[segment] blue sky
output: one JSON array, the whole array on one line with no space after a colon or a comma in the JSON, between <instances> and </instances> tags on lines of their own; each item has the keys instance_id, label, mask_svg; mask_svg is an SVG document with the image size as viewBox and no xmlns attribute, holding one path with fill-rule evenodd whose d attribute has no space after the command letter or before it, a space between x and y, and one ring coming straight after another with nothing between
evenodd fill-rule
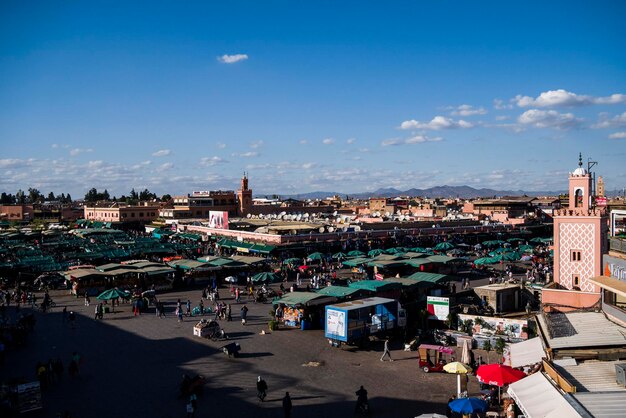
<instances>
[{"instance_id":1,"label":"blue sky","mask_svg":"<svg viewBox=\"0 0 626 418\"><path fill-rule=\"evenodd\" d=\"M388 187L403 189L449 184L512 190L564 190L568 172L576 168L578 152L599 162L596 174L604 176L607 190L626 188L626 3L618 1L517 2L297 2L155 2L39 2L3 1L0 6L0 191L12 192L30 187L81 197L92 186L121 196L132 188L176 195L197 190L236 189L242 172L248 171L253 192L287 194L322 190L349 193Z\"/></svg>"}]
</instances>

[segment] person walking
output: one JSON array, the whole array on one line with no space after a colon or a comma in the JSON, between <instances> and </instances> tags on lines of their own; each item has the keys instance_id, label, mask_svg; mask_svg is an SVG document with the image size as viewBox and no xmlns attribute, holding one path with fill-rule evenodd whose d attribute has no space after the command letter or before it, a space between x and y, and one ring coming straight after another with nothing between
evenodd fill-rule
<instances>
[{"instance_id":1,"label":"person walking","mask_svg":"<svg viewBox=\"0 0 626 418\"><path fill-rule=\"evenodd\" d=\"M178 318L178 322L183 322L183 312L182 307L178 307L176 310L176 314Z\"/></svg>"},{"instance_id":2,"label":"person walking","mask_svg":"<svg viewBox=\"0 0 626 418\"><path fill-rule=\"evenodd\" d=\"M257 395L261 402L263 402L266 396L266 391L267 393L268 387L266 381L260 376L258 376L256 385L257 389Z\"/></svg>"},{"instance_id":3,"label":"person walking","mask_svg":"<svg viewBox=\"0 0 626 418\"><path fill-rule=\"evenodd\" d=\"M188 299L186 303L186 316L191 316L191 303L189 299Z\"/></svg>"},{"instance_id":4,"label":"person walking","mask_svg":"<svg viewBox=\"0 0 626 418\"><path fill-rule=\"evenodd\" d=\"M84 297L84 302L85 306L90 306L90 299L89 295L85 292Z\"/></svg>"},{"instance_id":5,"label":"person walking","mask_svg":"<svg viewBox=\"0 0 626 418\"><path fill-rule=\"evenodd\" d=\"M290 418L291 416L292 406L292 402L290 397L289 392L286 392L285 395L282 400L282 405L284 413L284 417L286 418Z\"/></svg>"},{"instance_id":6,"label":"person walking","mask_svg":"<svg viewBox=\"0 0 626 418\"><path fill-rule=\"evenodd\" d=\"M230 302L227 306L227 321L232 321L232 315L231 306Z\"/></svg>"},{"instance_id":7,"label":"person walking","mask_svg":"<svg viewBox=\"0 0 626 418\"><path fill-rule=\"evenodd\" d=\"M247 315L248 309L246 305L244 305L241 309L240 311L241 315L241 319L242 325L246 325Z\"/></svg>"},{"instance_id":8,"label":"person walking","mask_svg":"<svg viewBox=\"0 0 626 418\"><path fill-rule=\"evenodd\" d=\"M384 361L385 356L388 356L390 361L393 362L393 360L391 357L391 356L388 344L389 342L389 338L386 338L384 344L384 350L382 355L380 359L381 362Z\"/></svg>"}]
</instances>

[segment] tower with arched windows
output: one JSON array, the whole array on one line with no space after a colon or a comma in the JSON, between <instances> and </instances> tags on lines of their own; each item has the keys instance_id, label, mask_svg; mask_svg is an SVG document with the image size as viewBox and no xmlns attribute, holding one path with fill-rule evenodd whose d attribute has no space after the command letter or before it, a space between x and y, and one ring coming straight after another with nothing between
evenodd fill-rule
<instances>
[{"instance_id":1,"label":"tower with arched windows","mask_svg":"<svg viewBox=\"0 0 626 418\"><path fill-rule=\"evenodd\" d=\"M597 303L600 297L600 288L588 279L602 275L602 254L607 251L608 240L608 218L604 207L594 207L592 180L591 174L583 166L582 155L580 155L578 166L569 176L569 207L556 210L554 216L554 284L546 288L542 295L542 303L553 306L555 310L567 310L590 307Z\"/></svg>"}]
</instances>

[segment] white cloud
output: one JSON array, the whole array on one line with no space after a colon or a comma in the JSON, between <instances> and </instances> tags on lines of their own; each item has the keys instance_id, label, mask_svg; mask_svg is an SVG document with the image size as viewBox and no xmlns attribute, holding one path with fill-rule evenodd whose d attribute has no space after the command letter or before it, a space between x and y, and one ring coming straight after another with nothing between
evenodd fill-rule
<instances>
[{"instance_id":1,"label":"white cloud","mask_svg":"<svg viewBox=\"0 0 626 418\"><path fill-rule=\"evenodd\" d=\"M256 157L260 154L259 153L254 151L249 151L251 152L239 153L240 154L233 153L232 156L235 157L240 157L247 158Z\"/></svg>"},{"instance_id":2,"label":"white cloud","mask_svg":"<svg viewBox=\"0 0 626 418\"><path fill-rule=\"evenodd\" d=\"M88 153L93 152L93 149L86 149L78 148L74 148L69 151L70 156L77 156L83 153Z\"/></svg>"},{"instance_id":3,"label":"white cloud","mask_svg":"<svg viewBox=\"0 0 626 418\"><path fill-rule=\"evenodd\" d=\"M470 105L465 104L459 106L451 112L451 115L458 116L464 116L483 115L487 113L486 109L482 107L476 108Z\"/></svg>"},{"instance_id":4,"label":"white cloud","mask_svg":"<svg viewBox=\"0 0 626 418\"><path fill-rule=\"evenodd\" d=\"M169 170L173 168L174 166L174 164L170 162L166 163L164 163L157 167L156 170L156 171L161 172Z\"/></svg>"},{"instance_id":5,"label":"white cloud","mask_svg":"<svg viewBox=\"0 0 626 418\"><path fill-rule=\"evenodd\" d=\"M450 118L447 118L443 116L436 116L429 122L425 123L414 120L403 121L399 128L404 130L415 129L439 130L446 129L460 129L470 128L474 126L472 123L462 120L456 121Z\"/></svg>"},{"instance_id":6,"label":"white cloud","mask_svg":"<svg viewBox=\"0 0 626 418\"><path fill-rule=\"evenodd\" d=\"M510 119L510 116L500 115L501 116L496 116L496 118L494 118L498 121L501 121Z\"/></svg>"},{"instance_id":7,"label":"white cloud","mask_svg":"<svg viewBox=\"0 0 626 418\"><path fill-rule=\"evenodd\" d=\"M54 144L51 145L51 147L55 149L60 147L59 144L54 143Z\"/></svg>"},{"instance_id":8,"label":"white cloud","mask_svg":"<svg viewBox=\"0 0 626 418\"><path fill-rule=\"evenodd\" d=\"M538 97L534 98L527 96L518 95L512 100L518 107L542 107L565 106L569 107L576 106L580 106L598 104L613 104L626 103L626 95L622 94L614 94L604 97L595 97L587 95L580 95L561 89L542 92Z\"/></svg>"},{"instance_id":9,"label":"white cloud","mask_svg":"<svg viewBox=\"0 0 626 418\"><path fill-rule=\"evenodd\" d=\"M256 149L262 146L264 142L261 140L254 142L250 144L250 147L254 149Z\"/></svg>"},{"instance_id":10,"label":"white cloud","mask_svg":"<svg viewBox=\"0 0 626 418\"><path fill-rule=\"evenodd\" d=\"M622 139L626 138L626 132L617 132L609 135L609 139Z\"/></svg>"},{"instance_id":11,"label":"white cloud","mask_svg":"<svg viewBox=\"0 0 626 418\"><path fill-rule=\"evenodd\" d=\"M322 143L325 145L330 145L334 144L335 140L332 138L327 138L323 139Z\"/></svg>"},{"instance_id":12,"label":"white cloud","mask_svg":"<svg viewBox=\"0 0 626 418\"><path fill-rule=\"evenodd\" d=\"M215 145L217 145L217 148L222 149L226 148L227 145L225 143L219 142Z\"/></svg>"},{"instance_id":13,"label":"white cloud","mask_svg":"<svg viewBox=\"0 0 626 418\"><path fill-rule=\"evenodd\" d=\"M0 159L0 168L4 169L9 168L21 168L30 166L31 164L35 162L35 160L33 159L24 160L20 159Z\"/></svg>"},{"instance_id":14,"label":"white cloud","mask_svg":"<svg viewBox=\"0 0 626 418\"><path fill-rule=\"evenodd\" d=\"M203 166L214 166L218 164L227 162L227 161L217 156L212 156L214 157L204 157L200 159L200 164Z\"/></svg>"},{"instance_id":15,"label":"white cloud","mask_svg":"<svg viewBox=\"0 0 626 418\"><path fill-rule=\"evenodd\" d=\"M620 115L617 115L611 118L605 113L600 114L599 122L593 125L592 128L598 129L623 127L626 126L626 111Z\"/></svg>"},{"instance_id":16,"label":"white cloud","mask_svg":"<svg viewBox=\"0 0 626 418\"><path fill-rule=\"evenodd\" d=\"M504 103L504 101L500 99L494 99L493 102L494 108L498 110L512 109L513 105L509 104Z\"/></svg>"},{"instance_id":17,"label":"white cloud","mask_svg":"<svg viewBox=\"0 0 626 418\"><path fill-rule=\"evenodd\" d=\"M299 144L304 145L308 143L308 140L304 139L301 139L299 142Z\"/></svg>"},{"instance_id":18,"label":"white cloud","mask_svg":"<svg viewBox=\"0 0 626 418\"><path fill-rule=\"evenodd\" d=\"M317 163L309 162L310 163L306 163L302 164L302 169L308 170L313 168L317 167L318 164Z\"/></svg>"},{"instance_id":19,"label":"white cloud","mask_svg":"<svg viewBox=\"0 0 626 418\"><path fill-rule=\"evenodd\" d=\"M381 141L381 146L394 146L407 144L408 145L412 144L416 144L428 142L438 142L444 139L440 137L429 137L425 135L416 135L405 139L399 138L393 138Z\"/></svg>"},{"instance_id":20,"label":"white cloud","mask_svg":"<svg viewBox=\"0 0 626 418\"><path fill-rule=\"evenodd\" d=\"M356 142L356 138L350 138L346 140L347 145L348 144L352 144Z\"/></svg>"},{"instance_id":21,"label":"white cloud","mask_svg":"<svg viewBox=\"0 0 626 418\"><path fill-rule=\"evenodd\" d=\"M582 121L581 119L577 118L571 113L566 113L562 114L553 110L544 111L546 110L530 109L518 117L518 123L525 126L530 126L540 128L569 129L578 126Z\"/></svg>"},{"instance_id":22,"label":"white cloud","mask_svg":"<svg viewBox=\"0 0 626 418\"><path fill-rule=\"evenodd\" d=\"M160 157L167 156L171 154L171 150L167 149L161 149L163 150L159 150L153 153L152 156L156 157Z\"/></svg>"},{"instance_id":23,"label":"white cloud","mask_svg":"<svg viewBox=\"0 0 626 418\"><path fill-rule=\"evenodd\" d=\"M218 61L225 64L233 64L242 61L249 59L247 54L236 54L228 55L230 54L225 54L217 58Z\"/></svg>"}]
</instances>

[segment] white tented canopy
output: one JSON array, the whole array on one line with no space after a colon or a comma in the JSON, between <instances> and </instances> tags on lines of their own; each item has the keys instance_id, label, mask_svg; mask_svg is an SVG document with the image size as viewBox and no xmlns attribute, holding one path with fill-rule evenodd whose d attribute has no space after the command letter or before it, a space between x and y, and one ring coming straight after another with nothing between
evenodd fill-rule
<instances>
[{"instance_id":1,"label":"white tented canopy","mask_svg":"<svg viewBox=\"0 0 626 418\"><path fill-rule=\"evenodd\" d=\"M581 416L567 401L542 373L538 372L509 385L507 392L514 399L519 407L527 418L554 418L558 417L581 418Z\"/></svg>"},{"instance_id":2,"label":"white tented canopy","mask_svg":"<svg viewBox=\"0 0 626 418\"><path fill-rule=\"evenodd\" d=\"M543 357L546 357L545 351L540 338L534 338L529 340L513 344L510 345L509 353L510 363L509 365L514 368L528 366L541 362Z\"/></svg>"}]
</instances>

